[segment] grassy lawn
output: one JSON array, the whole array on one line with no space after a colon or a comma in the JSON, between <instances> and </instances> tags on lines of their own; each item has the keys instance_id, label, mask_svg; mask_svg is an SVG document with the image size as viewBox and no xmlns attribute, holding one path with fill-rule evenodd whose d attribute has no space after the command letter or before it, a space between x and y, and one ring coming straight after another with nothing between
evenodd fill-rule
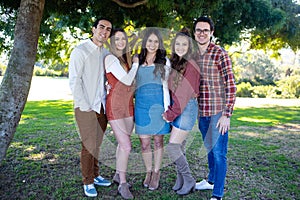
<instances>
[{"instance_id":1,"label":"grassy lawn","mask_svg":"<svg viewBox=\"0 0 300 200\"><path fill-rule=\"evenodd\" d=\"M27 103L13 140L8 150L6 159L0 165L0 199L85 199L82 188L79 156L80 148L80 140L74 123L72 101L31 101ZM228 169L224 199L300 199L300 156L299 152L300 130L300 107L293 106L289 107L266 107L256 108L236 108L232 120L228 153ZM142 182L145 174L140 151L139 140L134 133L132 136L133 148L130 158L128 179L133 185L132 191L136 199L209 199L212 191L197 191L185 197L180 197L171 190L176 177L175 169L165 154L163 161L160 186L157 191L150 191L142 187ZM207 177L207 159L197 124L187 140L187 155L194 177L199 181ZM109 126L101 150L101 174L111 180L115 170L115 154L116 142ZM99 195L96 199L122 199L117 193L117 185L113 183L112 187L101 187L97 188ZM165 139L166 144L168 140L168 135Z\"/></svg>"}]
</instances>

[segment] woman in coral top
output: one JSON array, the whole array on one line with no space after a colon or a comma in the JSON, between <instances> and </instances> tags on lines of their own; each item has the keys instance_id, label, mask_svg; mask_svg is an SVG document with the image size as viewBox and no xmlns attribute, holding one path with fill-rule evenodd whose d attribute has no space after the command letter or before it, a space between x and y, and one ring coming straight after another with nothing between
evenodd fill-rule
<instances>
[{"instance_id":1,"label":"woman in coral top","mask_svg":"<svg viewBox=\"0 0 300 200\"><path fill-rule=\"evenodd\" d=\"M133 197L129 189L129 185L126 181L126 174L128 161L131 148L131 142L130 137L134 126L133 115L134 111L133 100L134 89L133 83L138 67L138 58L134 57L133 60L133 65L129 48L127 35L123 29L114 29L112 33L110 50L112 54L105 57L105 65L106 75L108 83L107 88L108 91L106 103L106 111L107 117L118 143L116 154L116 173L113 179L115 182L119 183L118 191L124 199L132 199Z\"/></svg>"}]
</instances>

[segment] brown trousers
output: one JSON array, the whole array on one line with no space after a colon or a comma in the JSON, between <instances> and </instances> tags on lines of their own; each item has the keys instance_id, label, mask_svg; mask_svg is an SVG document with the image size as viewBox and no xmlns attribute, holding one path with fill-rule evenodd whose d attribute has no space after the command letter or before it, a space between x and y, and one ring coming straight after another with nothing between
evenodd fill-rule
<instances>
[{"instance_id":1,"label":"brown trousers","mask_svg":"<svg viewBox=\"0 0 300 200\"><path fill-rule=\"evenodd\" d=\"M80 168L81 166L83 184L87 185L93 183L95 177L99 176L99 165L98 160L100 153L100 147L102 143L105 130L107 126L107 119L102 106L99 114L93 111L89 112L84 112L77 108L75 110L75 117L79 131L81 140L82 147L81 151Z\"/></svg>"}]
</instances>

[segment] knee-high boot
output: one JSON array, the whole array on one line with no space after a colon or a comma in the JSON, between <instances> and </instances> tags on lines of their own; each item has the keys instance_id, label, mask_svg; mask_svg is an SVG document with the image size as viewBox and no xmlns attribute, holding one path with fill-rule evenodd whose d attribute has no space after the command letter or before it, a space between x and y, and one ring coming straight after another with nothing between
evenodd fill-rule
<instances>
[{"instance_id":1,"label":"knee-high boot","mask_svg":"<svg viewBox=\"0 0 300 200\"><path fill-rule=\"evenodd\" d=\"M189 193L195 189L195 184L196 184L195 180L191 174L191 172L185 156L184 157L183 153L181 149L181 144L169 143L167 147L167 150L169 155L171 159L176 165L178 171L182 176L183 180L183 184L180 190L177 191L177 194L181 195L185 195Z\"/></svg>"},{"instance_id":2,"label":"knee-high boot","mask_svg":"<svg viewBox=\"0 0 300 200\"><path fill-rule=\"evenodd\" d=\"M183 184L183 178L181 174L181 173L178 172L178 169L176 169L177 173L177 176L175 184L172 188L172 190L176 191L180 190ZM186 153L185 148L186 140L184 140L180 147L181 147L181 152L182 150L183 155L185 155L185 151Z\"/></svg>"},{"instance_id":3,"label":"knee-high boot","mask_svg":"<svg viewBox=\"0 0 300 200\"><path fill-rule=\"evenodd\" d=\"M177 174L176 181L173 187L172 188L173 191L176 191L180 190L183 184L183 178L181 172L180 174L177 168Z\"/></svg>"}]
</instances>

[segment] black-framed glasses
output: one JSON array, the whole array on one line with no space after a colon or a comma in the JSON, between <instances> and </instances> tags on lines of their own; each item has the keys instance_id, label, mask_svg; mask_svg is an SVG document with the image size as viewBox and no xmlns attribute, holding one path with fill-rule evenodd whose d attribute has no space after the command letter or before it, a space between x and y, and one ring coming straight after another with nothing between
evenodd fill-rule
<instances>
[{"instance_id":1,"label":"black-framed glasses","mask_svg":"<svg viewBox=\"0 0 300 200\"><path fill-rule=\"evenodd\" d=\"M202 34L201 33L205 34L209 34L211 31L208 29L203 29L203 30L198 28L194 30L196 31L195 32L198 34Z\"/></svg>"}]
</instances>

